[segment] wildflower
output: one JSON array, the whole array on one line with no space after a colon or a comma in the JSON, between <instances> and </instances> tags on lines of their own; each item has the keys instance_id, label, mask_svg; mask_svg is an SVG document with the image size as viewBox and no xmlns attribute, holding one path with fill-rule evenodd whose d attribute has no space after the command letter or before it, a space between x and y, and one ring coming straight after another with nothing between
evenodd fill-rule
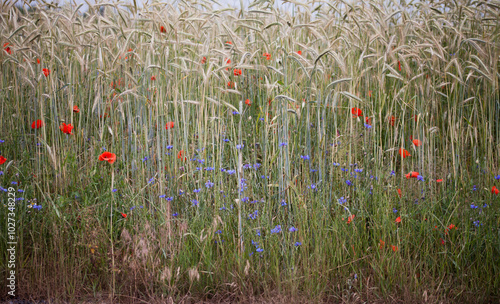
<instances>
[{"instance_id":1,"label":"wildflower","mask_svg":"<svg viewBox=\"0 0 500 304\"><path fill-rule=\"evenodd\" d=\"M367 129L371 129L373 127L369 124L365 123L364 125Z\"/></svg>"},{"instance_id":2,"label":"wildflower","mask_svg":"<svg viewBox=\"0 0 500 304\"><path fill-rule=\"evenodd\" d=\"M409 173L404 176L408 179L412 178L416 178L420 175L418 174L420 173L416 172L413 171Z\"/></svg>"},{"instance_id":3,"label":"wildflower","mask_svg":"<svg viewBox=\"0 0 500 304\"><path fill-rule=\"evenodd\" d=\"M160 26L160 32L162 33L166 33L166 28L165 30L164 26Z\"/></svg>"},{"instance_id":4,"label":"wildflower","mask_svg":"<svg viewBox=\"0 0 500 304\"><path fill-rule=\"evenodd\" d=\"M117 189L113 189L112 192L117 192Z\"/></svg>"},{"instance_id":5,"label":"wildflower","mask_svg":"<svg viewBox=\"0 0 500 304\"><path fill-rule=\"evenodd\" d=\"M423 176L419 175L417 176L417 180L421 181L425 181L424 180Z\"/></svg>"},{"instance_id":6,"label":"wildflower","mask_svg":"<svg viewBox=\"0 0 500 304\"><path fill-rule=\"evenodd\" d=\"M73 108L73 112L78 113L80 112L80 110L76 104Z\"/></svg>"},{"instance_id":7,"label":"wildflower","mask_svg":"<svg viewBox=\"0 0 500 304\"><path fill-rule=\"evenodd\" d=\"M174 122L172 121L166 123L166 128L167 130L170 129L174 128Z\"/></svg>"},{"instance_id":8,"label":"wildflower","mask_svg":"<svg viewBox=\"0 0 500 304\"><path fill-rule=\"evenodd\" d=\"M99 161L107 161L111 164L113 164L116 160L116 155L114 153L108 152L103 152L99 157Z\"/></svg>"},{"instance_id":9,"label":"wildflower","mask_svg":"<svg viewBox=\"0 0 500 304\"><path fill-rule=\"evenodd\" d=\"M285 200L286 199L282 199L281 204L281 206L286 206L287 204Z\"/></svg>"},{"instance_id":10,"label":"wildflower","mask_svg":"<svg viewBox=\"0 0 500 304\"><path fill-rule=\"evenodd\" d=\"M205 64L207 59L208 58L204 57L201 59L201 64Z\"/></svg>"},{"instance_id":11,"label":"wildflower","mask_svg":"<svg viewBox=\"0 0 500 304\"><path fill-rule=\"evenodd\" d=\"M402 193L401 189L398 188L397 191L400 198L402 197Z\"/></svg>"},{"instance_id":12,"label":"wildflower","mask_svg":"<svg viewBox=\"0 0 500 304\"><path fill-rule=\"evenodd\" d=\"M201 191L201 187L200 189L194 189L193 192L195 193L199 193Z\"/></svg>"},{"instance_id":13,"label":"wildflower","mask_svg":"<svg viewBox=\"0 0 500 304\"><path fill-rule=\"evenodd\" d=\"M302 245L302 243L298 241L296 242L295 242L294 246L296 246L297 247Z\"/></svg>"},{"instance_id":14,"label":"wildflower","mask_svg":"<svg viewBox=\"0 0 500 304\"><path fill-rule=\"evenodd\" d=\"M403 159L409 156L411 156L411 154L406 150L402 148L400 148L399 151L399 155L403 157Z\"/></svg>"},{"instance_id":15,"label":"wildflower","mask_svg":"<svg viewBox=\"0 0 500 304\"><path fill-rule=\"evenodd\" d=\"M301 155L300 157L305 160L309 160L310 159L309 155Z\"/></svg>"},{"instance_id":16,"label":"wildflower","mask_svg":"<svg viewBox=\"0 0 500 304\"><path fill-rule=\"evenodd\" d=\"M264 55L262 56L266 57L266 60L270 60L271 58L271 54L270 54L266 52L262 54Z\"/></svg>"},{"instance_id":17,"label":"wildflower","mask_svg":"<svg viewBox=\"0 0 500 304\"><path fill-rule=\"evenodd\" d=\"M292 227L289 228L289 232L294 232L298 230L296 228L292 226Z\"/></svg>"},{"instance_id":18,"label":"wildflower","mask_svg":"<svg viewBox=\"0 0 500 304\"><path fill-rule=\"evenodd\" d=\"M39 63L40 65L40 59L38 58L36 60L38 65Z\"/></svg>"},{"instance_id":19,"label":"wildflower","mask_svg":"<svg viewBox=\"0 0 500 304\"><path fill-rule=\"evenodd\" d=\"M449 230L453 229L457 229L457 228L454 224L450 224L447 228Z\"/></svg>"},{"instance_id":20,"label":"wildflower","mask_svg":"<svg viewBox=\"0 0 500 304\"><path fill-rule=\"evenodd\" d=\"M214 186L214 183L209 180L205 183L206 188L210 188Z\"/></svg>"},{"instance_id":21,"label":"wildflower","mask_svg":"<svg viewBox=\"0 0 500 304\"><path fill-rule=\"evenodd\" d=\"M7 43L4 43L3 48L4 46L4 50L7 54L11 55L9 54L12 54L11 48L7 45L9 45L8 41Z\"/></svg>"},{"instance_id":22,"label":"wildflower","mask_svg":"<svg viewBox=\"0 0 500 304\"><path fill-rule=\"evenodd\" d=\"M5 157L0 155L0 165L4 164L6 162L6 158Z\"/></svg>"},{"instance_id":23,"label":"wildflower","mask_svg":"<svg viewBox=\"0 0 500 304\"><path fill-rule=\"evenodd\" d=\"M177 155L178 160L179 159L182 159L184 154L184 150L180 150ZM187 157L184 157L184 161L188 160L187 159Z\"/></svg>"},{"instance_id":24,"label":"wildflower","mask_svg":"<svg viewBox=\"0 0 500 304\"><path fill-rule=\"evenodd\" d=\"M395 172L393 169L390 174L390 176L395 176Z\"/></svg>"},{"instance_id":25,"label":"wildflower","mask_svg":"<svg viewBox=\"0 0 500 304\"><path fill-rule=\"evenodd\" d=\"M440 238L440 241L442 245L445 245L445 242L443 238Z\"/></svg>"},{"instance_id":26,"label":"wildflower","mask_svg":"<svg viewBox=\"0 0 500 304\"><path fill-rule=\"evenodd\" d=\"M395 223L401 223L401 218L399 217L397 217L395 221Z\"/></svg>"},{"instance_id":27,"label":"wildflower","mask_svg":"<svg viewBox=\"0 0 500 304\"><path fill-rule=\"evenodd\" d=\"M340 197L338 200L338 203L342 205L343 204L347 202L347 201L344 197Z\"/></svg>"},{"instance_id":28,"label":"wildflower","mask_svg":"<svg viewBox=\"0 0 500 304\"><path fill-rule=\"evenodd\" d=\"M500 191L494 186L493 186L491 190L491 191L493 194L498 195Z\"/></svg>"},{"instance_id":29,"label":"wildflower","mask_svg":"<svg viewBox=\"0 0 500 304\"><path fill-rule=\"evenodd\" d=\"M232 45L232 42L231 41L227 41L224 43Z\"/></svg>"},{"instance_id":30,"label":"wildflower","mask_svg":"<svg viewBox=\"0 0 500 304\"><path fill-rule=\"evenodd\" d=\"M37 129L41 128L44 124L42 120L37 120L33 122L31 126L32 129Z\"/></svg>"},{"instance_id":31,"label":"wildflower","mask_svg":"<svg viewBox=\"0 0 500 304\"><path fill-rule=\"evenodd\" d=\"M200 203L195 199L193 199L192 201L191 199L192 206L196 206Z\"/></svg>"},{"instance_id":32,"label":"wildflower","mask_svg":"<svg viewBox=\"0 0 500 304\"><path fill-rule=\"evenodd\" d=\"M152 76L151 77L151 81L155 81L156 80L156 76L154 75Z\"/></svg>"},{"instance_id":33,"label":"wildflower","mask_svg":"<svg viewBox=\"0 0 500 304\"><path fill-rule=\"evenodd\" d=\"M46 76L44 77L48 77L50 73L50 70L46 68L45 68L41 70L44 72L42 73Z\"/></svg>"},{"instance_id":34,"label":"wildflower","mask_svg":"<svg viewBox=\"0 0 500 304\"><path fill-rule=\"evenodd\" d=\"M443 181L443 179L440 179L436 180L437 183L439 183Z\"/></svg>"},{"instance_id":35,"label":"wildflower","mask_svg":"<svg viewBox=\"0 0 500 304\"><path fill-rule=\"evenodd\" d=\"M353 185L351 184L353 183L349 180L346 180L346 184L349 186Z\"/></svg>"},{"instance_id":36,"label":"wildflower","mask_svg":"<svg viewBox=\"0 0 500 304\"><path fill-rule=\"evenodd\" d=\"M287 146L287 143L285 142L281 142L280 144L279 142L279 147Z\"/></svg>"},{"instance_id":37,"label":"wildflower","mask_svg":"<svg viewBox=\"0 0 500 304\"><path fill-rule=\"evenodd\" d=\"M271 229L271 234L278 233L279 233L283 230L281 230L281 225L276 225L275 228Z\"/></svg>"},{"instance_id":38,"label":"wildflower","mask_svg":"<svg viewBox=\"0 0 500 304\"><path fill-rule=\"evenodd\" d=\"M413 139L413 141L412 141L415 146L418 147L422 145L422 142L421 141L417 139Z\"/></svg>"},{"instance_id":39,"label":"wildflower","mask_svg":"<svg viewBox=\"0 0 500 304\"><path fill-rule=\"evenodd\" d=\"M69 135L73 135L72 134L71 132L74 127L70 124L61 123L63 124L60 126L60 130L64 133Z\"/></svg>"},{"instance_id":40,"label":"wildflower","mask_svg":"<svg viewBox=\"0 0 500 304\"><path fill-rule=\"evenodd\" d=\"M121 214L123 218L127 218L127 214L123 213L121 213Z\"/></svg>"},{"instance_id":41,"label":"wildflower","mask_svg":"<svg viewBox=\"0 0 500 304\"><path fill-rule=\"evenodd\" d=\"M227 84L228 88L229 88L233 87L234 89L234 82L229 81Z\"/></svg>"},{"instance_id":42,"label":"wildflower","mask_svg":"<svg viewBox=\"0 0 500 304\"><path fill-rule=\"evenodd\" d=\"M370 117L365 117L365 126L368 125L370 125L371 128L371 121Z\"/></svg>"},{"instance_id":43,"label":"wildflower","mask_svg":"<svg viewBox=\"0 0 500 304\"><path fill-rule=\"evenodd\" d=\"M258 247L257 249L256 247L256 252L263 252L264 250L263 249Z\"/></svg>"},{"instance_id":44,"label":"wildflower","mask_svg":"<svg viewBox=\"0 0 500 304\"><path fill-rule=\"evenodd\" d=\"M236 148L240 150L241 149L245 146L242 144L238 144L237 146L236 144Z\"/></svg>"},{"instance_id":45,"label":"wildflower","mask_svg":"<svg viewBox=\"0 0 500 304\"><path fill-rule=\"evenodd\" d=\"M33 209L35 209L39 210L43 207L40 205L35 205L37 204L33 205Z\"/></svg>"},{"instance_id":46,"label":"wildflower","mask_svg":"<svg viewBox=\"0 0 500 304\"><path fill-rule=\"evenodd\" d=\"M351 112L354 117L358 117L362 116L362 110L358 108L354 107L351 110Z\"/></svg>"},{"instance_id":47,"label":"wildflower","mask_svg":"<svg viewBox=\"0 0 500 304\"><path fill-rule=\"evenodd\" d=\"M298 55L302 55L302 51L300 50L298 51L297 52Z\"/></svg>"},{"instance_id":48,"label":"wildflower","mask_svg":"<svg viewBox=\"0 0 500 304\"><path fill-rule=\"evenodd\" d=\"M251 102L248 98L247 100L246 98L245 103L247 106L251 106L252 103Z\"/></svg>"},{"instance_id":49,"label":"wildflower","mask_svg":"<svg viewBox=\"0 0 500 304\"><path fill-rule=\"evenodd\" d=\"M500 175L496 175L495 178L496 180L500 180Z\"/></svg>"},{"instance_id":50,"label":"wildflower","mask_svg":"<svg viewBox=\"0 0 500 304\"><path fill-rule=\"evenodd\" d=\"M379 244L379 249L382 249L384 247L385 243L381 238L379 241L380 246Z\"/></svg>"},{"instance_id":51,"label":"wildflower","mask_svg":"<svg viewBox=\"0 0 500 304\"><path fill-rule=\"evenodd\" d=\"M355 216L354 214L353 214L349 216L347 222L347 224L349 224L354 220Z\"/></svg>"},{"instance_id":52,"label":"wildflower","mask_svg":"<svg viewBox=\"0 0 500 304\"><path fill-rule=\"evenodd\" d=\"M391 117L390 115L389 122L391 125L392 126L394 126L395 125L396 117L392 115Z\"/></svg>"},{"instance_id":53,"label":"wildflower","mask_svg":"<svg viewBox=\"0 0 500 304\"><path fill-rule=\"evenodd\" d=\"M177 217L179 215L177 212L175 213L172 214L173 217Z\"/></svg>"},{"instance_id":54,"label":"wildflower","mask_svg":"<svg viewBox=\"0 0 500 304\"><path fill-rule=\"evenodd\" d=\"M238 76L243 74L242 73L241 69L234 69L233 74L234 72L234 76Z\"/></svg>"},{"instance_id":55,"label":"wildflower","mask_svg":"<svg viewBox=\"0 0 500 304\"><path fill-rule=\"evenodd\" d=\"M398 63L398 70L401 71L401 64L399 60Z\"/></svg>"},{"instance_id":56,"label":"wildflower","mask_svg":"<svg viewBox=\"0 0 500 304\"><path fill-rule=\"evenodd\" d=\"M391 245L393 252L396 252L398 249L398 247L394 245Z\"/></svg>"}]
</instances>

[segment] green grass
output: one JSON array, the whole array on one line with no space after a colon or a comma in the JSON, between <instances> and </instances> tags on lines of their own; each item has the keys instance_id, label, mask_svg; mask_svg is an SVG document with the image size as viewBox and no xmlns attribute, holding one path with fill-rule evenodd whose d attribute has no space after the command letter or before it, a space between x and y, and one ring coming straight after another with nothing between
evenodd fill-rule
<instances>
[{"instance_id":1,"label":"green grass","mask_svg":"<svg viewBox=\"0 0 500 304\"><path fill-rule=\"evenodd\" d=\"M500 299L500 198L490 190L497 185L500 134L498 2L442 1L433 5L413 3L403 7L388 1L382 10L376 1L359 4L313 2L287 10L274 9L270 2L259 1L246 10L215 10L207 3L152 4L143 8L113 4L92 6L84 16L70 8L41 7L23 11L7 3L2 4L0 24L2 45L8 42L11 54L4 50L0 56L0 128L0 154L6 158L0 178L1 188L23 189L16 204L18 295L24 298L71 300L104 296L117 300L172 298L179 302L186 295L199 299L270 297L278 293L296 301L327 302L387 301L484 302ZM1 232L0 278L7 278L7 235ZM105 150L117 154L113 165L97 159ZM0 212L0 229L7 232L7 212ZM62 122L75 126L70 136L59 130ZM404 178L410 171L418 171L424 181ZM45 126L33 130L30 125L39 118ZM353 107L363 110L360 118L350 114ZM412 155L403 159L398 149L404 148ZM233 69L242 69L242 76L234 76ZM417 148L409 138L423 141ZM1 285L2 296L7 294L6 284ZM282 232L271 233L280 224ZM172 120L175 128L164 128Z\"/></svg>"}]
</instances>

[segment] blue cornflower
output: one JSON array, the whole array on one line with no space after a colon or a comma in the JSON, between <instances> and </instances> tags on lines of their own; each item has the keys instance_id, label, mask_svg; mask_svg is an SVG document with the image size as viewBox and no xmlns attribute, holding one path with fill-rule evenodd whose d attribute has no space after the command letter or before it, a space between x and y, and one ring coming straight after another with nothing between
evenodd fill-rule
<instances>
[{"instance_id":1,"label":"blue cornflower","mask_svg":"<svg viewBox=\"0 0 500 304\"><path fill-rule=\"evenodd\" d=\"M364 123L364 125L367 129L371 129L372 127L372 126L366 123Z\"/></svg>"},{"instance_id":2,"label":"blue cornflower","mask_svg":"<svg viewBox=\"0 0 500 304\"><path fill-rule=\"evenodd\" d=\"M473 185L473 189L471 190L476 191L477 191L476 185Z\"/></svg>"},{"instance_id":3,"label":"blue cornflower","mask_svg":"<svg viewBox=\"0 0 500 304\"><path fill-rule=\"evenodd\" d=\"M6 141L4 140L0 140L0 143L4 143Z\"/></svg>"},{"instance_id":4,"label":"blue cornflower","mask_svg":"<svg viewBox=\"0 0 500 304\"><path fill-rule=\"evenodd\" d=\"M472 209L476 209L479 207L473 204L471 204L470 207Z\"/></svg>"},{"instance_id":5,"label":"blue cornflower","mask_svg":"<svg viewBox=\"0 0 500 304\"><path fill-rule=\"evenodd\" d=\"M260 230L256 230L256 234L257 236L261 236Z\"/></svg>"},{"instance_id":6,"label":"blue cornflower","mask_svg":"<svg viewBox=\"0 0 500 304\"><path fill-rule=\"evenodd\" d=\"M168 201L172 201L173 199L173 197L166 197L167 202Z\"/></svg>"},{"instance_id":7,"label":"blue cornflower","mask_svg":"<svg viewBox=\"0 0 500 304\"><path fill-rule=\"evenodd\" d=\"M294 232L298 230L296 228L292 226L292 227L289 228L289 232Z\"/></svg>"},{"instance_id":8,"label":"blue cornflower","mask_svg":"<svg viewBox=\"0 0 500 304\"><path fill-rule=\"evenodd\" d=\"M256 169L260 168L261 164L259 163L255 163L254 165L254 169L258 170Z\"/></svg>"},{"instance_id":9,"label":"blue cornflower","mask_svg":"<svg viewBox=\"0 0 500 304\"><path fill-rule=\"evenodd\" d=\"M245 169L247 169L251 168L251 164L247 164L243 165L244 170Z\"/></svg>"},{"instance_id":10,"label":"blue cornflower","mask_svg":"<svg viewBox=\"0 0 500 304\"><path fill-rule=\"evenodd\" d=\"M213 167L207 167L206 166L205 171L212 171L216 169Z\"/></svg>"},{"instance_id":11,"label":"blue cornflower","mask_svg":"<svg viewBox=\"0 0 500 304\"><path fill-rule=\"evenodd\" d=\"M152 177L152 178L148 180L148 184L155 182L154 181L154 177Z\"/></svg>"},{"instance_id":12,"label":"blue cornflower","mask_svg":"<svg viewBox=\"0 0 500 304\"><path fill-rule=\"evenodd\" d=\"M297 247L302 245L302 243L298 241L296 242L295 242L294 246L296 246Z\"/></svg>"},{"instance_id":13,"label":"blue cornflower","mask_svg":"<svg viewBox=\"0 0 500 304\"><path fill-rule=\"evenodd\" d=\"M220 170L221 172L225 172L227 170L223 168L220 168Z\"/></svg>"},{"instance_id":14,"label":"blue cornflower","mask_svg":"<svg viewBox=\"0 0 500 304\"><path fill-rule=\"evenodd\" d=\"M258 248L257 247L256 252L262 252L265 251L261 248Z\"/></svg>"},{"instance_id":15,"label":"blue cornflower","mask_svg":"<svg viewBox=\"0 0 500 304\"><path fill-rule=\"evenodd\" d=\"M260 121L264 121L264 118L259 118Z\"/></svg>"},{"instance_id":16,"label":"blue cornflower","mask_svg":"<svg viewBox=\"0 0 500 304\"><path fill-rule=\"evenodd\" d=\"M316 185L314 183L309 186L306 187L314 190L315 188L316 190Z\"/></svg>"},{"instance_id":17,"label":"blue cornflower","mask_svg":"<svg viewBox=\"0 0 500 304\"><path fill-rule=\"evenodd\" d=\"M159 198L165 198L167 196L165 195L159 195Z\"/></svg>"},{"instance_id":18,"label":"blue cornflower","mask_svg":"<svg viewBox=\"0 0 500 304\"><path fill-rule=\"evenodd\" d=\"M177 211L176 213L173 213L172 215L173 217L177 217L178 215Z\"/></svg>"},{"instance_id":19,"label":"blue cornflower","mask_svg":"<svg viewBox=\"0 0 500 304\"><path fill-rule=\"evenodd\" d=\"M214 233L217 234L222 234L222 230L218 230Z\"/></svg>"},{"instance_id":20,"label":"blue cornflower","mask_svg":"<svg viewBox=\"0 0 500 304\"><path fill-rule=\"evenodd\" d=\"M229 142L230 140L226 138L222 140L225 142Z\"/></svg>"},{"instance_id":21,"label":"blue cornflower","mask_svg":"<svg viewBox=\"0 0 500 304\"><path fill-rule=\"evenodd\" d=\"M13 185L17 185L18 183L14 181L12 181L11 184Z\"/></svg>"},{"instance_id":22,"label":"blue cornflower","mask_svg":"<svg viewBox=\"0 0 500 304\"><path fill-rule=\"evenodd\" d=\"M351 184L353 183L349 180L346 180L346 184L349 186L353 185Z\"/></svg>"},{"instance_id":23,"label":"blue cornflower","mask_svg":"<svg viewBox=\"0 0 500 304\"><path fill-rule=\"evenodd\" d=\"M280 142L279 145L279 147L287 146L287 143L285 142Z\"/></svg>"},{"instance_id":24,"label":"blue cornflower","mask_svg":"<svg viewBox=\"0 0 500 304\"><path fill-rule=\"evenodd\" d=\"M281 230L281 225L276 225L275 228L271 229L271 234L278 233L279 233L283 230Z\"/></svg>"},{"instance_id":25,"label":"blue cornflower","mask_svg":"<svg viewBox=\"0 0 500 304\"><path fill-rule=\"evenodd\" d=\"M183 190L179 190L179 194L180 196L184 194L185 192Z\"/></svg>"},{"instance_id":26,"label":"blue cornflower","mask_svg":"<svg viewBox=\"0 0 500 304\"><path fill-rule=\"evenodd\" d=\"M200 164L204 164L205 160L203 159L199 159L197 160Z\"/></svg>"},{"instance_id":27,"label":"blue cornflower","mask_svg":"<svg viewBox=\"0 0 500 304\"><path fill-rule=\"evenodd\" d=\"M193 206L197 206L199 202L195 199L191 200Z\"/></svg>"},{"instance_id":28,"label":"blue cornflower","mask_svg":"<svg viewBox=\"0 0 500 304\"><path fill-rule=\"evenodd\" d=\"M227 170L226 172L231 175L236 173L236 171L234 170Z\"/></svg>"},{"instance_id":29,"label":"blue cornflower","mask_svg":"<svg viewBox=\"0 0 500 304\"><path fill-rule=\"evenodd\" d=\"M421 181L425 181L424 180L423 176L419 175L417 176L417 180Z\"/></svg>"},{"instance_id":30,"label":"blue cornflower","mask_svg":"<svg viewBox=\"0 0 500 304\"><path fill-rule=\"evenodd\" d=\"M495 178L496 180L500 180L500 175L496 175Z\"/></svg>"},{"instance_id":31,"label":"blue cornflower","mask_svg":"<svg viewBox=\"0 0 500 304\"><path fill-rule=\"evenodd\" d=\"M301 155L300 157L305 160L309 160L310 159L309 155L302 155L304 156Z\"/></svg>"},{"instance_id":32,"label":"blue cornflower","mask_svg":"<svg viewBox=\"0 0 500 304\"><path fill-rule=\"evenodd\" d=\"M333 165L336 166L340 166L340 164L336 162L334 162Z\"/></svg>"},{"instance_id":33,"label":"blue cornflower","mask_svg":"<svg viewBox=\"0 0 500 304\"><path fill-rule=\"evenodd\" d=\"M3 171L0 171L0 176L5 174L4 173Z\"/></svg>"},{"instance_id":34,"label":"blue cornflower","mask_svg":"<svg viewBox=\"0 0 500 304\"><path fill-rule=\"evenodd\" d=\"M395 176L395 172L393 169L390 174L390 176Z\"/></svg>"},{"instance_id":35,"label":"blue cornflower","mask_svg":"<svg viewBox=\"0 0 500 304\"><path fill-rule=\"evenodd\" d=\"M239 144L237 145L236 146L237 149L241 149L245 146L243 144Z\"/></svg>"},{"instance_id":36,"label":"blue cornflower","mask_svg":"<svg viewBox=\"0 0 500 304\"><path fill-rule=\"evenodd\" d=\"M340 197L338 200L339 205L340 204L343 204L347 202L347 201L344 197Z\"/></svg>"},{"instance_id":37,"label":"blue cornflower","mask_svg":"<svg viewBox=\"0 0 500 304\"><path fill-rule=\"evenodd\" d=\"M193 192L196 193L200 192L201 191L201 187L200 189L194 189Z\"/></svg>"},{"instance_id":38,"label":"blue cornflower","mask_svg":"<svg viewBox=\"0 0 500 304\"><path fill-rule=\"evenodd\" d=\"M310 172L313 173L319 171L316 169L310 169Z\"/></svg>"},{"instance_id":39,"label":"blue cornflower","mask_svg":"<svg viewBox=\"0 0 500 304\"><path fill-rule=\"evenodd\" d=\"M233 111L232 114L235 115L241 114L237 111Z\"/></svg>"},{"instance_id":40,"label":"blue cornflower","mask_svg":"<svg viewBox=\"0 0 500 304\"><path fill-rule=\"evenodd\" d=\"M399 211L395 208L393 208L393 213L397 213Z\"/></svg>"},{"instance_id":41,"label":"blue cornflower","mask_svg":"<svg viewBox=\"0 0 500 304\"><path fill-rule=\"evenodd\" d=\"M21 201L25 199L22 197L17 198L15 200L17 201Z\"/></svg>"},{"instance_id":42,"label":"blue cornflower","mask_svg":"<svg viewBox=\"0 0 500 304\"><path fill-rule=\"evenodd\" d=\"M206 188L210 188L214 186L214 183L209 180L205 183Z\"/></svg>"},{"instance_id":43,"label":"blue cornflower","mask_svg":"<svg viewBox=\"0 0 500 304\"><path fill-rule=\"evenodd\" d=\"M117 192L117 189L113 189L112 192Z\"/></svg>"},{"instance_id":44,"label":"blue cornflower","mask_svg":"<svg viewBox=\"0 0 500 304\"><path fill-rule=\"evenodd\" d=\"M22 193L25 192L23 189L18 189L18 192Z\"/></svg>"},{"instance_id":45,"label":"blue cornflower","mask_svg":"<svg viewBox=\"0 0 500 304\"><path fill-rule=\"evenodd\" d=\"M166 149L169 150L173 149L173 146L172 145L168 145L167 144Z\"/></svg>"},{"instance_id":46,"label":"blue cornflower","mask_svg":"<svg viewBox=\"0 0 500 304\"><path fill-rule=\"evenodd\" d=\"M281 202L281 206L286 206L287 204L284 198Z\"/></svg>"},{"instance_id":47,"label":"blue cornflower","mask_svg":"<svg viewBox=\"0 0 500 304\"><path fill-rule=\"evenodd\" d=\"M362 169L354 169L355 172L360 173L364 170Z\"/></svg>"},{"instance_id":48,"label":"blue cornflower","mask_svg":"<svg viewBox=\"0 0 500 304\"><path fill-rule=\"evenodd\" d=\"M43 207L40 205L35 205L37 204L33 205L33 209L35 209L39 210Z\"/></svg>"}]
</instances>

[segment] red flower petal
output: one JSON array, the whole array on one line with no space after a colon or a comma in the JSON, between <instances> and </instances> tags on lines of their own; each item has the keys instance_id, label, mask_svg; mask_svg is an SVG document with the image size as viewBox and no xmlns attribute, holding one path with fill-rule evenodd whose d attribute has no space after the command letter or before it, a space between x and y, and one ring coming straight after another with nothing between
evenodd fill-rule
<instances>
[{"instance_id":1,"label":"red flower petal","mask_svg":"<svg viewBox=\"0 0 500 304\"><path fill-rule=\"evenodd\" d=\"M0 165L4 164L5 163L7 159L3 156L0 156Z\"/></svg>"}]
</instances>

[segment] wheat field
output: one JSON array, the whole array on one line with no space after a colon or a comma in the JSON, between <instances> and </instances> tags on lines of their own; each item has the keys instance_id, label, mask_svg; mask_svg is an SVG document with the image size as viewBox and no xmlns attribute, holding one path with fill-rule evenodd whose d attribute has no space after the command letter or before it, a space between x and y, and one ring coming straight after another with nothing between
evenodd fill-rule
<instances>
[{"instance_id":1,"label":"wheat field","mask_svg":"<svg viewBox=\"0 0 500 304\"><path fill-rule=\"evenodd\" d=\"M39 3L21 6L9 0L0 4L1 59L0 88L0 196L2 200L0 250L0 300L21 299L66 302L99 301L125 303L232 302L351 303L493 303L500 300L500 105L499 101L500 1L287 1L287 8L266 0L258 0L243 8L220 8L215 1L185 0L147 3L99 2L83 10L81 5ZM9 286L11 270L15 268L15 297Z\"/></svg>"}]
</instances>

